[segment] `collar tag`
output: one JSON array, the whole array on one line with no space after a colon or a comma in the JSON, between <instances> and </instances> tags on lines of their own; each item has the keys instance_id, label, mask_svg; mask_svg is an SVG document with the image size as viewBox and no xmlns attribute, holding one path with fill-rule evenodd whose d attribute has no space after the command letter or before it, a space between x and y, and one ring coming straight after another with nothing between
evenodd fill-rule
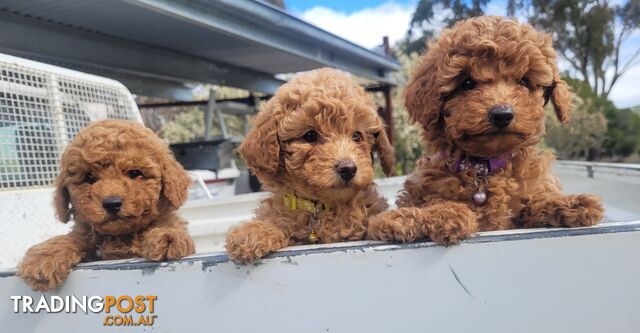
<instances>
[{"instance_id":1,"label":"collar tag","mask_svg":"<svg viewBox=\"0 0 640 333\"><path fill-rule=\"evenodd\" d=\"M451 171L455 173L459 173L470 169L474 169L477 176L485 176L493 174L504 169L511 158L511 153L507 153L493 157L483 157L465 156L455 161L450 167Z\"/></svg>"},{"instance_id":2,"label":"collar tag","mask_svg":"<svg viewBox=\"0 0 640 333\"><path fill-rule=\"evenodd\" d=\"M323 211L331 208L323 203L305 199L298 197L293 194L289 193L285 193L283 197L283 203L288 209L295 210L299 209L307 211L314 215Z\"/></svg>"}]
</instances>

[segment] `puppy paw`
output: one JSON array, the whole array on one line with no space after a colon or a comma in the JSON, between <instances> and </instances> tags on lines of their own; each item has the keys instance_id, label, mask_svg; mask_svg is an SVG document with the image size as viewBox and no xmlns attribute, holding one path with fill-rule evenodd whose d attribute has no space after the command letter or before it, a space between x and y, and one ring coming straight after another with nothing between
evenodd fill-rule
<instances>
[{"instance_id":1,"label":"puppy paw","mask_svg":"<svg viewBox=\"0 0 640 333\"><path fill-rule=\"evenodd\" d=\"M45 254L41 253L37 254L32 254L28 253L19 265L17 271L17 276L23 279L26 284L33 290L43 292L57 287L63 283L66 279L74 266L80 261L80 257L72 254L68 255L52 252Z\"/></svg>"},{"instance_id":2,"label":"puppy paw","mask_svg":"<svg viewBox=\"0 0 640 333\"><path fill-rule=\"evenodd\" d=\"M548 212L552 212L555 218L560 226L569 227L576 227L591 226L596 224L601 221L604 215L604 210L598 197L591 195L570 195L566 196L562 196L554 200L550 200L546 208Z\"/></svg>"},{"instance_id":3,"label":"puppy paw","mask_svg":"<svg viewBox=\"0 0 640 333\"><path fill-rule=\"evenodd\" d=\"M272 252L288 246L288 238L285 233L274 225L257 221L251 221L240 225L231 229L227 234L225 247L228 253L229 258L235 262L243 264L254 262Z\"/></svg>"},{"instance_id":4,"label":"puppy paw","mask_svg":"<svg viewBox=\"0 0 640 333\"><path fill-rule=\"evenodd\" d=\"M426 236L422 233L417 220L419 213L419 208L400 208L398 209L381 213L370 218L368 222L368 238L376 240L406 242L413 242Z\"/></svg>"},{"instance_id":5,"label":"puppy paw","mask_svg":"<svg viewBox=\"0 0 640 333\"><path fill-rule=\"evenodd\" d=\"M143 256L147 259L155 261L160 261L166 259L172 260L179 259L183 257L191 255L195 253L195 248L193 240L185 231L167 228L156 228L149 231L145 236L143 243Z\"/></svg>"},{"instance_id":6,"label":"puppy paw","mask_svg":"<svg viewBox=\"0 0 640 333\"><path fill-rule=\"evenodd\" d=\"M453 202L443 202L431 206L424 209L423 215L424 223L423 227L425 232L432 241L441 244L457 244L462 240L474 234L478 231L478 227L477 218L474 212L464 204Z\"/></svg>"}]
</instances>

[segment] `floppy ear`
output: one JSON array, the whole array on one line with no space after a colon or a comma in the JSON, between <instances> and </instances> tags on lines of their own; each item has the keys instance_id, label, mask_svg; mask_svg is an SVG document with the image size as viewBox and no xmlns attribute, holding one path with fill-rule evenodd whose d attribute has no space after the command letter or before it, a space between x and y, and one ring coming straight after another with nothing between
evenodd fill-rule
<instances>
[{"instance_id":1,"label":"floppy ear","mask_svg":"<svg viewBox=\"0 0 640 333\"><path fill-rule=\"evenodd\" d=\"M423 56L420 63L414 71L404 91L405 103L406 108L413 122L420 123L424 130L425 138L429 141L434 141L441 135L440 120L440 111L442 106L442 102L439 90L435 81L439 74L438 63L439 51L431 49L427 54ZM436 46L430 46L432 48Z\"/></svg>"},{"instance_id":2,"label":"floppy ear","mask_svg":"<svg viewBox=\"0 0 640 333\"><path fill-rule=\"evenodd\" d=\"M545 46L541 49L546 55L546 61L551 67L553 81L551 86L545 87L544 94L544 106L551 100L558 120L563 123L568 122L573 108L572 101L572 93L569 86L561 77L557 65L557 55L555 50L553 47L553 40L551 35L545 35Z\"/></svg>"},{"instance_id":3,"label":"floppy ear","mask_svg":"<svg viewBox=\"0 0 640 333\"><path fill-rule=\"evenodd\" d=\"M395 152L393 147L390 143L388 138L386 132L381 125L381 129L373 134L375 139L375 143L373 148L376 152L383 170L386 175L389 176L393 175L395 172Z\"/></svg>"},{"instance_id":4,"label":"floppy ear","mask_svg":"<svg viewBox=\"0 0 640 333\"><path fill-rule=\"evenodd\" d=\"M573 108L572 101L572 94L568 84L557 75L557 73L554 73L554 82L552 86L546 89L552 89L550 93L545 92L547 96L547 100L550 97L558 120L563 123L568 122Z\"/></svg>"},{"instance_id":5,"label":"floppy ear","mask_svg":"<svg viewBox=\"0 0 640 333\"><path fill-rule=\"evenodd\" d=\"M171 208L177 209L185 202L188 196L188 189L191 183L191 180L188 174L180 164L176 160L172 153L171 153L167 147L167 151L163 153L165 155L162 159L162 194Z\"/></svg>"},{"instance_id":6,"label":"floppy ear","mask_svg":"<svg viewBox=\"0 0 640 333\"><path fill-rule=\"evenodd\" d=\"M274 108L277 102L274 97L266 103L260 112L254 118L252 127L238 150L248 167L257 177L272 177L278 174L280 158L280 147L277 135L277 121L274 116Z\"/></svg>"},{"instance_id":7,"label":"floppy ear","mask_svg":"<svg viewBox=\"0 0 640 333\"><path fill-rule=\"evenodd\" d=\"M71 213L70 200L70 196L67 188L64 183L66 177L66 173L63 169L57 177L55 182L54 201L54 206L56 217L60 222L67 223L70 219Z\"/></svg>"}]
</instances>

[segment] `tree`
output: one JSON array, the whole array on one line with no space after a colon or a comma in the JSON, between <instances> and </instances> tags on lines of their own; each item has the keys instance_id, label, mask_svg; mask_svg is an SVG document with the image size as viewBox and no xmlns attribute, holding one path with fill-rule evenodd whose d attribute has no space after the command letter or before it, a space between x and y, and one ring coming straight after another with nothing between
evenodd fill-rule
<instances>
[{"instance_id":1,"label":"tree","mask_svg":"<svg viewBox=\"0 0 640 333\"><path fill-rule=\"evenodd\" d=\"M604 112L608 122L608 126L607 137L604 143L605 152L605 156L621 161L622 159L635 153L640 153L640 116L636 114L629 109L619 109L611 108Z\"/></svg>"},{"instance_id":2,"label":"tree","mask_svg":"<svg viewBox=\"0 0 640 333\"><path fill-rule=\"evenodd\" d=\"M581 116L583 113L597 115L606 117L606 131L603 138L600 134L595 134L588 126L579 130L585 133L576 132L576 135L582 136L587 144L593 137L601 141L600 148L597 150L597 145L593 144L587 158L591 160L595 159L606 158L620 161L638 151L640 147L640 116L629 109L619 109L609 100L595 93L584 81L576 79L564 78L572 87L579 101L576 105L576 110L571 118L576 118L581 121L589 121L587 117Z\"/></svg>"},{"instance_id":3,"label":"tree","mask_svg":"<svg viewBox=\"0 0 640 333\"><path fill-rule=\"evenodd\" d=\"M415 11L412 16L404 45L402 47L404 53L409 54L416 52L420 53L424 51L428 39L433 37L435 32L433 27L435 16L435 11L440 8L448 9L450 13L443 18L443 22L447 27L451 27L459 20L481 15L484 15L484 8L490 0L473 0L469 1L457 0L421 0L418 3Z\"/></svg>"},{"instance_id":4,"label":"tree","mask_svg":"<svg viewBox=\"0 0 640 333\"><path fill-rule=\"evenodd\" d=\"M552 34L556 43L556 47L562 56L581 77L590 89L600 96L607 98L620 77L627 71L636 64L640 53L640 46L635 46L628 56L624 57L621 51L625 46L632 47L627 42L632 34L640 28L640 0L627 0L625 4L611 5L608 0L510 0L510 8L523 10L529 17L529 22L533 25Z\"/></svg>"},{"instance_id":5,"label":"tree","mask_svg":"<svg viewBox=\"0 0 640 333\"><path fill-rule=\"evenodd\" d=\"M546 127L545 144L549 147L553 148L560 159L569 159L573 160L578 159L593 160L599 158L603 150L603 146L607 136L607 121L598 102L599 100L587 86L583 81L568 78L564 78L573 88L576 93L574 96L574 103L575 109L568 123L564 124L560 123L551 111L547 112L545 122Z\"/></svg>"},{"instance_id":6,"label":"tree","mask_svg":"<svg viewBox=\"0 0 640 333\"><path fill-rule=\"evenodd\" d=\"M414 70L419 58L417 52L407 56L401 52L396 52L397 59L401 66L401 69L393 74L395 82L399 82L399 87L392 90L393 105L395 106L393 114L395 127L394 145L397 161L401 174L408 174L414 169L417 159L422 155L423 145L421 138L422 129L418 126L410 123L408 112L404 106L404 92L402 88L406 83Z\"/></svg>"}]
</instances>

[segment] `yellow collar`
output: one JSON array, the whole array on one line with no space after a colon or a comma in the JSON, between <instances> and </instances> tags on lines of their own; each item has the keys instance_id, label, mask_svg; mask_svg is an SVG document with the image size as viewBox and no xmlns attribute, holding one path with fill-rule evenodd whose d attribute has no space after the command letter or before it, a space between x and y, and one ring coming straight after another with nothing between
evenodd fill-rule
<instances>
[{"instance_id":1,"label":"yellow collar","mask_svg":"<svg viewBox=\"0 0 640 333\"><path fill-rule=\"evenodd\" d=\"M309 212L314 215L326 210L330 210L330 206L316 201L309 200L302 198L298 197L291 193L285 193L283 197L283 202L285 206L289 209L294 210L300 209L305 210Z\"/></svg>"}]
</instances>

